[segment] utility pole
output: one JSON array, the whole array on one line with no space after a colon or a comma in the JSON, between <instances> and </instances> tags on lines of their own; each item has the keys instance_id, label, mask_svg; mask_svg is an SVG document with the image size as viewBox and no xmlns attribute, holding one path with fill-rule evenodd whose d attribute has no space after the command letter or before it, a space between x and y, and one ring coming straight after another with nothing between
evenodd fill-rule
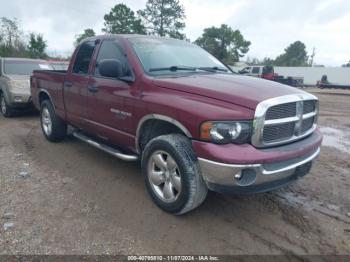
<instances>
[{"instance_id":1,"label":"utility pole","mask_svg":"<svg viewBox=\"0 0 350 262\"><path fill-rule=\"evenodd\" d=\"M313 65L314 59L316 53L314 52L316 51L315 47L313 47L313 51L311 56L310 57L310 67L314 66Z\"/></svg>"}]
</instances>

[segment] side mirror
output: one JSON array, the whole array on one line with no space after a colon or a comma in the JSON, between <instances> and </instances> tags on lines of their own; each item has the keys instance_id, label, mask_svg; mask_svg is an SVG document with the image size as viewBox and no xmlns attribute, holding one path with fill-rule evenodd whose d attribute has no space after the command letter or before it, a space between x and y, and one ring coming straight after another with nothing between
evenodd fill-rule
<instances>
[{"instance_id":1,"label":"side mirror","mask_svg":"<svg viewBox=\"0 0 350 262\"><path fill-rule=\"evenodd\" d=\"M117 59L103 59L105 60L101 60L98 65L98 68L100 75L104 77L119 78L124 76L122 63Z\"/></svg>"}]
</instances>

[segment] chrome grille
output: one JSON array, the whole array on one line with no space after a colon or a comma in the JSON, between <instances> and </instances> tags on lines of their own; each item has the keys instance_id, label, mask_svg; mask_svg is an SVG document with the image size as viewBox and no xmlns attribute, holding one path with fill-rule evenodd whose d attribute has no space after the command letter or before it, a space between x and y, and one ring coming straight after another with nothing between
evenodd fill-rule
<instances>
[{"instance_id":1,"label":"chrome grille","mask_svg":"<svg viewBox=\"0 0 350 262\"><path fill-rule=\"evenodd\" d=\"M277 139L275 138L282 140L290 138L292 135L293 137L295 127L295 123L291 122L292 123L288 123L277 125L267 126L264 128L263 137L263 141L268 142L274 141Z\"/></svg>"},{"instance_id":2,"label":"chrome grille","mask_svg":"<svg viewBox=\"0 0 350 262\"><path fill-rule=\"evenodd\" d=\"M278 105L272 107L267 111L265 119L267 120L283 118L291 117L296 115L296 104L294 101L293 103L289 103Z\"/></svg>"},{"instance_id":3,"label":"chrome grille","mask_svg":"<svg viewBox=\"0 0 350 262\"><path fill-rule=\"evenodd\" d=\"M310 113L315 111L316 107L315 108L316 104L316 101L314 100L307 100L309 101L304 101L303 109L303 113L305 114Z\"/></svg>"},{"instance_id":4,"label":"chrome grille","mask_svg":"<svg viewBox=\"0 0 350 262\"><path fill-rule=\"evenodd\" d=\"M312 128L315 121L315 119L316 118L313 117L303 120L301 127L301 133L305 133L307 131Z\"/></svg>"},{"instance_id":5,"label":"chrome grille","mask_svg":"<svg viewBox=\"0 0 350 262\"><path fill-rule=\"evenodd\" d=\"M316 127L317 116L318 112L318 101L316 97L310 94L301 94L299 95L293 95L278 97L261 102L258 106L256 110L252 140L252 144L257 147L265 147L279 145L300 139L312 133Z\"/></svg>"}]
</instances>

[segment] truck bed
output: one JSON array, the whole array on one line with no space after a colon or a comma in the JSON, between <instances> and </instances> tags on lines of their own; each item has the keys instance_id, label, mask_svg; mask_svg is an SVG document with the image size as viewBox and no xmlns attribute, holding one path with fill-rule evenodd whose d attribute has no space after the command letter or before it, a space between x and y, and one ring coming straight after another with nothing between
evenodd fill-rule
<instances>
[{"instance_id":1,"label":"truck bed","mask_svg":"<svg viewBox=\"0 0 350 262\"><path fill-rule=\"evenodd\" d=\"M32 99L35 106L40 110L40 101L37 93L41 90L47 90L51 97L58 115L65 117L64 109L63 92L63 87L65 80L67 72L66 70L34 70L31 79L32 82L31 87Z\"/></svg>"}]
</instances>

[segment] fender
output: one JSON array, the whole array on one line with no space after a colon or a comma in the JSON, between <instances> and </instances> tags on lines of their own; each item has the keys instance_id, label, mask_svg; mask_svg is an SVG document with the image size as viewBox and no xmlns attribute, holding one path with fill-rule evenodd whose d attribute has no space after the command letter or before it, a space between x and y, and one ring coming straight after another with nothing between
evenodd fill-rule
<instances>
[{"instance_id":1,"label":"fender","mask_svg":"<svg viewBox=\"0 0 350 262\"><path fill-rule=\"evenodd\" d=\"M46 89L40 88L39 87L38 94L38 99L39 109L40 107L40 103L39 105L40 101L39 103L40 99L40 95L41 93L45 93L49 98L51 102L52 106L53 104L54 110L56 110L55 105L53 102L53 100L50 94Z\"/></svg>"},{"instance_id":2,"label":"fender","mask_svg":"<svg viewBox=\"0 0 350 262\"><path fill-rule=\"evenodd\" d=\"M147 121L153 119L165 121L175 125L176 126L189 138L192 138L192 136L188 129L178 121L175 119L167 116L156 114L148 114L141 119L138 124L135 140L135 146L137 153L140 153L139 142L139 138L141 129L143 124Z\"/></svg>"}]
</instances>

